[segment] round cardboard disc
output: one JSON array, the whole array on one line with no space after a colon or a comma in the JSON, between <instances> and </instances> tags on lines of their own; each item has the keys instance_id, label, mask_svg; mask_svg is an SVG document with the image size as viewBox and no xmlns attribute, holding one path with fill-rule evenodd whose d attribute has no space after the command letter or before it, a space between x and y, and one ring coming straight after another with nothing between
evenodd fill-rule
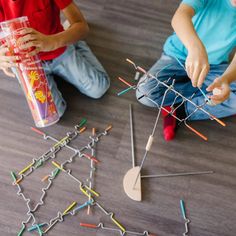
<instances>
[{"instance_id":1,"label":"round cardboard disc","mask_svg":"<svg viewBox=\"0 0 236 236\"><path fill-rule=\"evenodd\" d=\"M140 172L140 168L141 167L137 166L128 171L124 177L123 181L123 185L125 193L129 196L128 197L135 201L140 201L142 200L141 185L141 176L139 172ZM134 184L137 177L138 176L137 182L136 183L134 187Z\"/></svg>"}]
</instances>

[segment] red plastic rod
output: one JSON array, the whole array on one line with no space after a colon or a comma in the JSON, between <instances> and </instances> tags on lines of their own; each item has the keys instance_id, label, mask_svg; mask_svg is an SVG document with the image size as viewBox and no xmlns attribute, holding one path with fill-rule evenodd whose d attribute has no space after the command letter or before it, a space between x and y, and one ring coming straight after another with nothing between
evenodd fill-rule
<instances>
[{"instance_id":1,"label":"red plastic rod","mask_svg":"<svg viewBox=\"0 0 236 236\"><path fill-rule=\"evenodd\" d=\"M90 155L86 154L84 154L84 155L87 159L92 160L97 163L101 162L94 157Z\"/></svg>"},{"instance_id":2,"label":"red plastic rod","mask_svg":"<svg viewBox=\"0 0 236 236\"><path fill-rule=\"evenodd\" d=\"M148 72L146 70L141 67L138 66L137 69L143 73L146 74Z\"/></svg>"},{"instance_id":3,"label":"red plastic rod","mask_svg":"<svg viewBox=\"0 0 236 236\"><path fill-rule=\"evenodd\" d=\"M31 130L39 134L40 135L44 136L46 134L41 131L33 127L31 127Z\"/></svg>"},{"instance_id":4,"label":"red plastic rod","mask_svg":"<svg viewBox=\"0 0 236 236\"><path fill-rule=\"evenodd\" d=\"M81 228L82 227L93 228L97 228L97 225L84 223L80 223Z\"/></svg>"}]
</instances>

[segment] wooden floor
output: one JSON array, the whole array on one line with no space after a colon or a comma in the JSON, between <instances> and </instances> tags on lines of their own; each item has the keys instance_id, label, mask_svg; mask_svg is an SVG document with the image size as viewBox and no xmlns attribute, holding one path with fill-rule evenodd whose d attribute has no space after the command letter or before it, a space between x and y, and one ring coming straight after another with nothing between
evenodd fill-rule
<instances>
[{"instance_id":1,"label":"wooden floor","mask_svg":"<svg viewBox=\"0 0 236 236\"><path fill-rule=\"evenodd\" d=\"M130 66L125 63L125 58L129 57L146 68L150 67L161 54L162 46L166 38L172 31L170 25L171 16L180 1L174 0L91 0L77 0L79 5L83 11L90 25L91 31L88 42L92 49L107 70L112 80L112 85L107 95L100 100L92 100L81 95L72 87L60 81L63 94L68 103L68 108L62 120L57 124L43 131L60 139L83 117L88 118L88 131L74 143L79 147L86 143L93 127L103 130L110 122L114 127L109 136L104 137L97 147L97 156L101 162L96 171L96 189L102 196L97 200L108 210L115 213L116 219L130 231L142 232L147 230L158 236L173 236L182 235L184 231L184 222L181 216L179 204L180 198L186 201L187 215L191 219L189 236L236 236L236 161L235 148L236 126L235 117L224 119L228 126L224 128L212 121L194 122L193 126L207 134L209 138L209 142L204 142L184 128L180 129L175 140L169 143L164 142L161 133L161 123L159 124L153 148L145 164L143 174L171 173L186 171L192 171L211 170L216 171L214 175L143 180L143 202L139 203L131 201L125 194L122 187L123 176L131 167L131 157L128 104L133 102L135 135L137 162L140 163L148 136L152 129L156 114L155 110L148 109L137 103L133 92L119 98L115 94L125 86L116 79L119 74L129 79L133 79L133 72ZM30 163L32 158L42 155L53 143L44 140L38 135L30 131L32 119L20 87L15 80L7 78L1 73L0 97L1 105L0 128L0 182L1 186L0 209L0 236L17 235L21 227L21 221L26 220L26 207L21 198L17 196L17 187L11 185L10 171L17 172ZM45 205L41 207L37 215L40 222L55 217L58 210L62 211L73 201L85 202L78 188L65 174L61 173L56 180L46 199ZM82 229L78 223L85 222L96 224L102 222L107 226L117 228L110 219L95 207L91 216L86 216L86 211L82 211L76 216L67 218L64 223L60 223L47 235L54 236L95 236L119 236L119 234L108 231ZM23 182L24 190L27 196L32 198L34 203L38 201L40 191L43 186L41 179L52 167L48 164ZM77 160L71 167L75 175L85 180L89 169L89 163L84 160ZM71 154L64 152L57 157L59 161Z\"/></svg>"}]
</instances>

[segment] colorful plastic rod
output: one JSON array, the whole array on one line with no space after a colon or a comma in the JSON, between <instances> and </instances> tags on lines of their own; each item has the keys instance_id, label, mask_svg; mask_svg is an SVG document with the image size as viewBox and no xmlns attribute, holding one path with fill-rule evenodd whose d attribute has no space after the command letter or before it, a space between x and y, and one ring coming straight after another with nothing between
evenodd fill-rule
<instances>
[{"instance_id":1,"label":"colorful plastic rod","mask_svg":"<svg viewBox=\"0 0 236 236\"><path fill-rule=\"evenodd\" d=\"M56 148L62 144L62 143L67 141L69 138L68 136L67 136L63 138L52 147Z\"/></svg>"},{"instance_id":2,"label":"colorful plastic rod","mask_svg":"<svg viewBox=\"0 0 236 236\"><path fill-rule=\"evenodd\" d=\"M42 182L45 182L47 179L48 181L49 175L46 176L41 179Z\"/></svg>"},{"instance_id":3,"label":"colorful plastic rod","mask_svg":"<svg viewBox=\"0 0 236 236\"><path fill-rule=\"evenodd\" d=\"M40 135L45 136L46 134L36 128L32 127L31 126L31 130L39 134Z\"/></svg>"},{"instance_id":4,"label":"colorful plastic rod","mask_svg":"<svg viewBox=\"0 0 236 236\"><path fill-rule=\"evenodd\" d=\"M63 217L65 215L77 205L77 202L73 202L63 213Z\"/></svg>"},{"instance_id":5,"label":"colorful plastic rod","mask_svg":"<svg viewBox=\"0 0 236 236\"><path fill-rule=\"evenodd\" d=\"M55 178L60 172L61 170L57 168L53 173L53 177Z\"/></svg>"},{"instance_id":6,"label":"colorful plastic rod","mask_svg":"<svg viewBox=\"0 0 236 236\"><path fill-rule=\"evenodd\" d=\"M88 191L94 195L98 197L100 196L99 193L98 193L87 186L80 186L80 189L82 193L88 197L90 197L90 196L87 191ZM83 189L85 188L88 190Z\"/></svg>"},{"instance_id":7,"label":"colorful plastic rod","mask_svg":"<svg viewBox=\"0 0 236 236\"><path fill-rule=\"evenodd\" d=\"M74 209L74 212L78 211L92 204L93 202L94 201L89 201L83 204L84 205L78 206L78 207Z\"/></svg>"},{"instance_id":8,"label":"colorful plastic rod","mask_svg":"<svg viewBox=\"0 0 236 236\"><path fill-rule=\"evenodd\" d=\"M95 191L87 186L85 185L84 187L90 192L94 195L98 197L101 195Z\"/></svg>"},{"instance_id":9,"label":"colorful plastic rod","mask_svg":"<svg viewBox=\"0 0 236 236\"><path fill-rule=\"evenodd\" d=\"M88 191L84 190L82 186L80 186L80 189L82 193L88 197L90 197L90 195L86 192Z\"/></svg>"},{"instance_id":10,"label":"colorful plastic rod","mask_svg":"<svg viewBox=\"0 0 236 236\"><path fill-rule=\"evenodd\" d=\"M116 94L119 96L120 96L126 93L135 88L135 86L131 86L133 87L130 87Z\"/></svg>"},{"instance_id":11,"label":"colorful plastic rod","mask_svg":"<svg viewBox=\"0 0 236 236\"><path fill-rule=\"evenodd\" d=\"M212 115L210 116L217 122L224 127L226 127L226 124L222 121L216 117Z\"/></svg>"},{"instance_id":12,"label":"colorful plastic rod","mask_svg":"<svg viewBox=\"0 0 236 236\"><path fill-rule=\"evenodd\" d=\"M203 90L199 87L199 89L202 94L206 100L209 104L211 103L210 99L209 99Z\"/></svg>"},{"instance_id":13,"label":"colorful plastic rod","mask_svg":"<svg viewBox=\"0 0 236 236\"><path fill-rule=\"evenodd\" d=\"M127 58L126 61L131 64L137 69L136 64L131 60Z\"/></svg>"},{"instance_id":14,"label":"colorful plastic rod","mask_svg":"<svg viewBox=\"0 0 236 236\"><path fill-rule=\"evenodd\" d=\"M38 229L39 226L40 228L46 226L47 224L48 223L43 223L41 224L35 225L29 228L28 231L29 232L31 232Z\"/></svg>"},{"instance_id":15,"label":"colorful plastic rod","mask_svg":"<svg viewBox=\"0 0 236 236\"><path fill-rule=\"evenodd\" d=\"M40 227L38 226L40 225L36 225L39 235L39 236L43 236L43 233Z\"/></svg>"},{"instance_id":16,"label":"colorful plastic rod","mask_svg":"<svg viewBox=\"0 0 236 236\"><path fill-rule=\"evenodd\" d=\"M87 128L88 127L84 127L80 129L79 132L80 134L84 132Z\"/></svg>"},{"instance_id":17,"label":"colorful plastic rod","mask_svg":"<svg viewBox=\"0 0 236 236\"><path fill-rule=\"evenodd\" d=\"M61 167L61 165L54 161L52 161L52 164L59 169L65 172L67 171Z\"/></svg>"},{"instance_id":18,"label":"colorful plastic rod","mask_svg":"<svg viewBox=\"0 0 236 236\"><path fill-rule=\"evenodd\" d=\"M125 84L130 87L133 87L135 85L132 85L124 79L120 77L118 77L119 80Z\"/></svg>"},{"instance_id":19,"label":"colorful plastic rod","mask_svg":"<svg viewBox=\"0 0 236 236\"><path fill-rule=\"evenodd\" d=\"M17 179L16 174L13 172L11 172L11 175L14 183L15 181L16 183Z\"/></svg>"},{"instance_id":20,"label":"colorful plastic rod","mask_svg":"<svg viewBox=\"0 0 236 236\"><path fill-rule=\"evenodd\" d=\"M185 221L185 233L184 231L183 236L187 236L189 232L189 228L188 226L190 222L191 221L187 218L186 214L186 210L185 208L184 201L182 200L180 200L180 205L182 216Z\"/></svg>"},{"instance_id":21,"label":"colorful plastic rod","mask_svg":"<svg viewBox=\"0 0 236 236\"><path fill-rule=\"evenodd\" d=\"M98 226L94 224L80 223L80 226L83 227L96 229L97 227Z\"/></svg>"},{"instance_id":22,"label":"colorful plastic rod","mask_svg":"<svg viewBox=\"0 0 236 236\"><path fill-rule=\"evenodd\" d=\"M208 138L198 131L194 129L194 128L190 126L186 123L184 124L193 132L206 141L208 140Z\"/></svg>"},{"instance_id":23,"label":"colorful plastic rod","mask_svg":"<svg viewBox=\"0 0 236 236\"><path fill-rule=\"evenodd\" d=\"M24 178L20 178L14 183L12 184L14 185L18 185L23 179Z\"/></svg>"},{"instance_id":24,"label":"colorful plastic rod","mask_svg":"<svg viewBox=\"0 0 236 236\"><path fill-rule=\"evenodd\" d=\"M136 68L141 72L145 74L147 74L147 71L141 67L139 66Z\"/></svg>"},{"instance_id":25,"label":"colorful plastic rod","mask_svg":"<svg viewBox=\"0 0 236 236\"><path fill-rule=\"evenodd\" d=\"M96 128L93 128L92 131L92 135L95 136L96 134Z\"/></svg>"},{"instance_id":26,"label":"colorful plastic rod","mask_svg":"<svg viewBox=\"0 0 236 236\"><path fill-rule=\"evenodd\" d=\"M42 166L43 162L44 161L40 160L36 162L38 163L35 164L35 168L37 168L41 166Z\"/></svg>"},{"instance_id":27,"label":"colorful plastic rod","mask_svg":"<svg viewBox=\"0 0 236 236\"><path fill-rule=\"evenodd\" d=\"M115 225L117 225L123 232L127 232L126 231L125 227L120 224L122 223L119 223L116 219L112 217L111 219Z\"/></svg>"},{"instance_id":28,"label":"colorful plastic rod","mask_svg":"<svg viewBox=\"0 0 236 236\"><path fill-rule=\"evenodd\" d=\"M87 154L84 154L84 156L88 159L93 161L97 163L101 162L94 157Z\"/></svg>"},{"instance_id":29,"label":"colorful plastic rod","mask_svg":"<svg viewBox=\"0 0 236 236\"><path fill-rule=\"evenodd\" d=\"M52 176L54 178L59 174L61 170L58 168L54 170ZM41 181L43 182L47 180L49 180L47 179L51 176L49 175L45 175L47 176L43 177Z\"/></svg>"},{"instance_id":30,"label":"colorful plastic rod","mask_svg":"<svg viewBox=\"0 0 236 236\"><path fill-rule=\"evenodd\" d=\"M80 122L78 126L80 127L84 126L87 122L87 119L85 118L83 118Z\"/></svg>"},{"instance_id":31,"label":"colorful plastic rod","mask_svg":"<svg viewBox=\"0 0 236 236\"><path fill-rule=\"evenodd\" d=\"M34 164L34 162L30 164L18 173L20 174L18 175L22 175L23 174L31 168Z\"/></svg>"},{"instance_id":32,"label":"colorful plastic rod","mask_svg":"<svg viewBox=\"0 0 236 236\"><path fill-rule=\"evenodd\" d=\"M185 220L186 218L186 211L185 207L184 202L183 200L180 200L180 206L182 215Z\"/></svg>"},{"instance_id":33,"label":"colorful plastic rod","mask_svg":"<svg viewBox=\"0 0 236 236\"><path fill-rule=\"evenodd\" d=\"M23 226L22 227L20 231L17 235L18 236L22 236L25 230L26 226L25 225Z\"/></svg>"},{"instance_id":34,"label":"colorful plastic rod","mask_svg":"<svg viewBox=\"0 0 236 236\"><path fill-rule=\"evenodd\" d=\"M112 129L112 125L110 125L104 130L107 132L111 130Z\"/></svg>"}]
</instances>

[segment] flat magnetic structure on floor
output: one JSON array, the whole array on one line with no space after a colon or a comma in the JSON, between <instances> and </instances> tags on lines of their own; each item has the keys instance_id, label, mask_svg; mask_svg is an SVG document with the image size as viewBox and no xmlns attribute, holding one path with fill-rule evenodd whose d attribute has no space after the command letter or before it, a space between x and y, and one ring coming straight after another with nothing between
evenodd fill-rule
<instances>
[{"instance_id":1,"label":"flat magnetic structure on floor","mask_svg":"<svg viewBox=\"0 0 236 236\"><path fill-rule=\"evenodd\" d=\"M96 207L107 216L109 217L111 221L117 228L113 228L105 227L101 221L97 228L108 231L113 231L123 236L131 234L132 235L155 236L147 231L140 233L129 231L116 219L114 213L106 210L95 198L99 197L99 193L93 189L95 166L100 162L95 156L96 143L100 141L103 136L107 136L112 127L110 124L103 132L97 133L95 129L92 130L92 135L90 135L88 144L80 148L76 148L70 145L71 141L79 137L86 129L85 125L88 120L84 119L74 127L74 131L67 133L65 137L59 140L52 136L50 136L35 128L30 128L35 132L40 135L46 140L50 140L56 143L49 149L49 150L39 157L32 160L33 161L17 174L14 172L10 172L13 180L13 185L17 186L18 190L17 195L21 197L27 206L26 220L21 222L22 227L21 228L17 235L22 236L27 231L32 233L36 232L40 235L46 234L57 224L64 221L64 217L73 216L83 209L87 207L87 214L90 214L91 207L95 208ZM79 189L85 199L79 199L73 202L63 211L58 211L55 217L47 222L38 222L35 214L39 208L45 205L45 201L47 193L50 189L59 173L64 174L73 180L79 187ZM36 204L34 208L31 205L32 200L25 195L21 186L21 182L39 168L43 166L49 160L55 168L51 173L42 178L42 181L47 183L46 187L42 188L41 192L40 201ZM88 185L85 183L72 173L72 171L68 166L74 162L76 158L86 158L90 163L90 167L89 178L87 179ZM68 149L74 153L66 160L62 163L59 163L57 155L62 149ZM80 227L95 228L88 224L81 224ZM91 154L87 154L89 150ZM30 228L27 224L31 224ZM82 201L82 204L78 203Z\"/></svg>"},{"instance_id":2,"label":"flat magnetic structure on floor","mask_svg":"<svg viewBox=\"0 0 236 236\"><path fill-rule=\"evenodd\" d=\"M145 152L140 166L134 166L134 156L132 151L133 166L126 174L123 181L123 186L126 193L130 198L136 201L141 201L141 178L142 180L141 172L146 159L151 149L154 140L155 134L159 120L161 115L161 111L164 110L168 114L174 117L181 124L183 123L188 129L201 138L207 142L208 138L187 123L190 117L197 112L200 111L208 115L210 120L214 120L221 125L225 127L226 125L225 123L204 109L205 105L210 102L209 99L205 99L202 105L195 104L192 100L196 94L195 92L189 99L176 90L175 89L175 81L174 76L164 81L159 80L158 77L159 73L172 65L167 65L161 70L157 72L155 76L145 70L141 67L136 65L134 62L127 58L127 62L131 64L134 68L136 73L134 79L136 81L138 81L137 84L132 84L126 80L120 77L117 78L128 87L124 90L118 93L118 97L132 90L137 90L141 94L138 100L145 98L151 102L158 110L157 116L154 125L152 132L149 137L145 148ZM187 117L182 119L177 116L176 113L177 110L186 103L190 103L195 109ZM158 88L160 87L161 85L165 90L161 100L160 104L150 98L150 94ZM156 80L156 85L147 92L146 93L142 92L141 86L151 80ZM175 96L171 105L170 104L171 111L167 110L164 105L168 93L173 93ZM209 174L214 173L211 171L205 171L203 172L189 173L184 173L170 174L167 176L179 176L190 175ZM133 133L132 120L130 121L131 131L131 139L132 149L133 151ZM200 93L204 94L204 98L207 97L200 88ZM177 100L182 101L178 103L177 108L175 105ZM163 175L155 175L155 177L166 177ZM154 176L145 176L145 178L154 177ZM131 117L131 111L130 114Z\"/></svg>"},{"instance_id":3,"label":"flat magnetic structure on floor","mask_svg":"<svg viewBox=\"0 0 236 236\"><path fill-rule=\"evenodd\" d=\"M81 192L87 196L89 201L91 197L91 188L93 179L93 174L95 170L94 166L98 161L93 155L92 157L94 147L96 143L100 140L102 136L106 136L111 128L111 126L107 127L105 131L99 134L95 135L89 137L90 141L87 145L79 149L73 147L69 145L70 142L81 135L86 129L85 125L87 121L84 118L79 124L75 126L75 130L72 132L68 132L65 137L60 140L57 139L52 136L47 135L38 129L32 128L32 130L39 134L43 136L44 139L52 141L56 143L46 152L38 158L34 158L31 163L19 172L18 176L11 174L14 176L13 181L15 178L14 184L18 186L18 195L21 196L26 203L28 210L27 214L28 218L27 220L22 222L22 228L19 234L23 233L26 228L26 224L27 224L31 221L33 221L32 225L34 225L36 221L34 214L38 209L39 207L43 205L46 196L46 192L51 188L53 181L62 170L64 166L73 162L75 158L85 158L92 162L90 170L90 175L88 179L88 186L83 183L70 174L70 177L75 180L79 183ZM38 168L50 160L56 160L56 155L64 148L68 149L74 153L64 162L60 166L54 161L52 162L56 168L48 175L41 180L45 182L47 181L48 183L46 187L42 189L42 194L39 203L37 203L33 210L30 206L31 199L27 198L24 194L20 185L20 182L25 178L31 174ZM90 149L91 155L87 154Z\"/></svg>"}]
</instances>

